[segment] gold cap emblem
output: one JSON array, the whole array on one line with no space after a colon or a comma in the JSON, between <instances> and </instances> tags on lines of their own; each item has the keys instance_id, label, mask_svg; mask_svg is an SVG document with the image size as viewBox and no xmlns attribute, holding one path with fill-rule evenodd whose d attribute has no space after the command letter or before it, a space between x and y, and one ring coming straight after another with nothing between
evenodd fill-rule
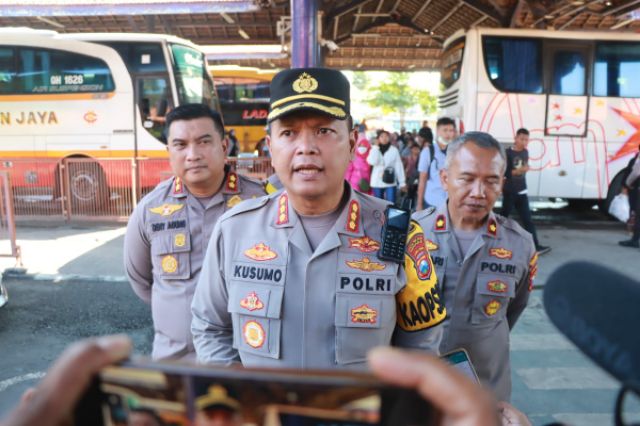
<instances>
[{"instance_id":1,"label":"gold cap emblem","mask_svg":"<svg viewBox=\"0 0 640 426\"><path fill-rule=\"evenodd\" d=\"M293 83L292 87L295 92L299 93L308 92L310 93L316 90L318 86L318 81L307 73L302 73L297 80Z\"/></svg>"}]
</instances>

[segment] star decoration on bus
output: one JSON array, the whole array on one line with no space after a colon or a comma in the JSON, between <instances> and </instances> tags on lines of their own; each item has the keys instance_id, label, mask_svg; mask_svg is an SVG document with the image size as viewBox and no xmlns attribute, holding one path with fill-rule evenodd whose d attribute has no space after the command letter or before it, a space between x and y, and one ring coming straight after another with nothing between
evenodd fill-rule
<instances>
[{"instance_id":1,"label":"star decoration on bus","mask_svg":"<svg viewBox=\"0 0 640 426\"><path fill-rule=\"evenodd\" d=\"M636 115L614 108L611 109L619 115L636 130L625 142L622 146L608 161L610 162L626 156L635 153L640 145L640 115Z\"/></svg>"},{"instance_id":2,"label":"star decoration on bus","mask_svg":"<svg viewBox=\"0 0 640 426\"><path fill-rule=\"evenodd\" d=\"M562 115L559 115L559 114L555 116L554 121L561 121L563 119Z\"/></svg>"},{"instance_id":3,"label":"star decoration on bus","mask_svg":"<svg viewBox=\"0 0 640 426\"><path fill-rule=\"evenodd\" d=\"M623 129L618 129L617 134L617 136L624 136L626 135L626 131Z\"/></svg>"},{"instance_id":4,"label":"star decoration on bus","mask_svg":"<svg viewBox=\"0 0 640 426\"><path fill-rule=\"evenodd\" d=\"M552 109L560 109L560 107L559 103L553 103L552 105Z\"/></svg>"},{"instance_id":5,"label":"star decoration on bus","mask_svg":"<svg viewBox=\"0 0 640 426\"><path fill-rule=\"evenodd\" d=\"M574 113L576 115L581 115L583 112L582 108L575 108Z\"/></svg>"}]
</instances>

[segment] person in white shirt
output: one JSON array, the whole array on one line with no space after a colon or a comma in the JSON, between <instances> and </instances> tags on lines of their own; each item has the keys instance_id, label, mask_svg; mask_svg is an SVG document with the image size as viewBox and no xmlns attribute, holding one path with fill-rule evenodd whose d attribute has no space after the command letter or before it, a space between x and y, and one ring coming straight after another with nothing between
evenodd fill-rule
<instances>
[{"instance_id":1,"label":"person in white shirt","mask_svg":"<svg viewBox=\"0 0 640 426\"><path fill-rule=\"evenodd\" d=\"M367 158L367 162L373 167L371 174L371 186L376 197L395 203L396 197L396 191L398 186L403 193L407 189L406 184L404 169L399 150L390 143L390 137L387 131L383 130L378 135L377 142L372 147Z\"/></svg>"}]
</instances>

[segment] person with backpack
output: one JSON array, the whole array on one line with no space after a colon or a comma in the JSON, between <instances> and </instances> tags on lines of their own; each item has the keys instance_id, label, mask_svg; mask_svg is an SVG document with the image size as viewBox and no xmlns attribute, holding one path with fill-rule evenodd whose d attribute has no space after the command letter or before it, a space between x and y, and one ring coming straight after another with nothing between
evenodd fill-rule
<instances>
[{"instance_id":1,"label":"person with backpack","mask_svg":"<svg viewBox=\"0 0 640 426\"><path fill-rule=\"evenodd\" d=\"M443 117L437 121L436 129L437 137L436 144L425 146L421 152L418 165L419 179L416 210L420 211L430 206L437 207L446 201L447 195L440 181L440 172L445 166L445 161L447 145L455 139L456 135L455 123L451 118Z\"/></svg>"}]
</instances>

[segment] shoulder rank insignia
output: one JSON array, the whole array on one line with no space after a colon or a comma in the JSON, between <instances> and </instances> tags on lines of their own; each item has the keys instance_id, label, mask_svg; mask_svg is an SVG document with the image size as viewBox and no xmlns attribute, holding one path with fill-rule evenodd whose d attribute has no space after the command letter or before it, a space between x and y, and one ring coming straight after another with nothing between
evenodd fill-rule
<instances>
[{"instance_id":1,"label":"shoulder rank insignia","mask_svg":"<svg viewBox=\"0 0 640 426\"><path fill-rule=\"evenodd\" d=\"M494 281L489 281L487 284L487 290L488 290L495 293L506 293L508 289L508 285L504 282L499 280L492 280Z\"/></svg>"},{"instance_id":2,"label":"shoulder rank insignia","mask_svg":"<svg viewBox=\"0 0 640 426\"><path fill-rule=\"evenodd\" d=\"M359 229L360 213L360 206L357 200L352 200L349 205L348 209L348 213L346 226L346 230L350 232L357 233Z\"/></svg>"},{"instance_id":3,"label":"shoulder rank insignia","mask_svg":"<svg viewBox=\"0 0 640 426\"><path fill-rule=\"evenodd\" d=\"M163 272L168 273L173 273L177 271L178 265L177 259L173 256L169 255L167 255L162 258L162 260L161 264Z\"/></svg>"},{"instance_id":4,"label":"shoulder rank insignia","mask_svg":"<svg viewBox=\"0 0 640 426\"><path fill-rule=\"evenodd\" d=\"M372 261L367 257L363 257L362 259L358 260L344 261L350 268L357 269L367 272L378 271L383 270L387 267L385 264L373 261Z\"/></svg>"},{"instance_id":5,"label":"shoulder rank insignia","mask_svg":"<svg viewBox=\"0 0 640 426\"><path fill-rule=\"evenodd\" d=\"M536 274L537 276L538 268L538 253L536 252L531 259L529 263L529 272L528 276L529 280L529 285L528 290L531 291L533 290L534 281Z\"/></svg>"},{"instance_id":6,"label":"shoulder rank insignia","mask_svg":"<svg viewBox=\"0 0 640 426\"><path fill-rule=\"evenodd\" d=\"M163 204L163 205L156 207L150 208L149 210L153 213L158 214L162 216L170 216L174 213L180 210L184 207L184 204Z\"/></svg>"},{"instance_id":7,"label":"shoulder rank insignia","mask_svg":"<svg viewBox=\"0 0 640 426\"><path fill-rule=\"evenodd\" d=\"M351 318L351 322L356 323L363 323L374 324L377 322L377 318L378 314L377 310L370 307L366 303L350 310Z\"/></svg>"},{"instance_id":8,"label":"shoulder rank insignia","mask_svg":"<svg viewBox=\"0 0 640 426\"><path fill-rule=\"evenodd\" d=\"M362 252L367 253L377 252L380 248L380 243L366 236L358 238L349 238L349 248L355 248Z\"/></svg>"},{"instance_id":9,"label":"shoulder rank insignia","mask_svg":"<svg viewBox=\"0 0 640 426\"><path fill-rule=\"evenodd\" d=\"M418 222L408 237L406 249L404 269L406 274L406 284L396 296L396 322L401 329L412 332L427 329L439 324L446 319L446 311L431 258L426 250L423 231Z\"/></svg>"},{"instance_id":10,"label":"shoulder rank insignia","mask_svg":"<svg viewBox=\"0 0 640 426\"><path fill-rule=\"evenodd\" d=\"M317 80L310 75L304 72L299 77L292 85L293 90L298 93L310 92L309 93L314 91L318 88L318 84Z\"/></svg>"},{"instance_id":11,"label":"shoulder rank insignia","mask_svg":"<svg viewBox=\"0 0 640 426\"><path fill-rule=\"evenodd\" d=\"M499 301L494 299L495 300L492 300L486 304L484 309L485 313L489 316L492 316L496 314L500 309L502 305Z\"/></svg>"},{"instance_id":12,"label":"shoulder rank insignia","mask_svg":"<svg viewBox=\"0 0 640 426\"><path fill-rule=\"evenodd\" d=\"M173 195L179 195L184 193L184 186L180 177L176 177L174 178Z\"/></svg>"},{"instance_id":13,"label":"shoulder rank insignia","mask_svg":"<svg viewBox=\"0 0 640 426\"><path fill-rule=\"evenodd\" d=\"M435 223L435 230L438 231L445 231L447 228L446 220L446 216L443 214L441 214L437 216Z\"/></svg>"},{"instance_id":14,"label":"shoulder rank insignia","mask_svg":"<svg viewBox=\"0 0 640 426\"><path fill-rule=\"evenodd\" d=\"M243 337L246 343L250 346L254 348L260 348L264 343L266 338L266 334L263 327L259 322L255 321L249 321L244 324L243 329Z\"/></svg>"},{"instance_id":15,"label":"shoulder rank insignia","mask_svg":"<svg viewBox=\"0 0 640 426\"><path fill-rule=\"evenodd\" d=\"M499 259L512 259L512 251L509 250L501 247L499 248L494 248L490 249L489 254L491 256L495 257Z\"/></svg>"},{"instance_id":16,"label":"shoulder rank insignia","mask_svg":"<svg viewBox=\"0 0 640 426\"><path fill-rule=\"evenodd\" d=\"M496 220L492 218L488 221L487 232L488 234L494 237L498 236L497 235L498 226Z\"/></svg>"},{"instance_id":17,"label":"shoulder rank insignia","mask_svg":"<svg viewBox=\"0 0 640 426\"><path fill-rule=\"evenodd\" d=\"M425 244L428 251L435 251L439 249L439 245L431 240L425 238Z\"/></svg>"},{"instance_id":18,"label":"shoulder rank insignia","mask_svg":"<svg viewBox=\"0 0 640 426\"><path fill-rule=\"evenodd\" d=\"M244 251L244 255L249 258L253 260L260 261L265 261L272 260L277 258L277 253L271 250L269 246L268 246L263 243L259 243L254 246Z\"/></svg>"},{"instance_id":19,"label":"shoulder rank insignia","mask_svg":"<svg viewBox=\"0 0 640 426\"><path fill-rule=\"evenodd\" d=\"M288 224L289 220L288 207L288 196L284 192L278 199L278 213L276 224L281 225Z\"/></svg>"},{"instance_id":20,"label":"shoulder rank insignia","mask_svg":"<svg viewBox=\"0 0 640 426\"><path fill-rule=\"evenodd\" d=\"M236 192L238 189L238 175L234 172L229 172L227 176L225 189L228 191L232 192Z\"/></svg>"},{"instance_id":21,"label":"shoulder rank insignia","mask_svg":"<svg viewBox=\"0 0 640 426\"><path fill-rule=\"evenodd\" d=\"M243 201L241 197L239 195L235 195L229 199L226 204L228 208L232 208L236 205Z\"/></svg>"},{"instance_id":22,"label":"shoulder rank insignia","mask_svg":"<svg viewBox=\"0 0 640 426\"><path fill-rule=\"evenodd\" d=\"M255 291L252 291L244 298L240 301L240 306L246 310L251 311L260 310L264 308L264 303L260 299Z\"/></svg>"}]
</instances>

